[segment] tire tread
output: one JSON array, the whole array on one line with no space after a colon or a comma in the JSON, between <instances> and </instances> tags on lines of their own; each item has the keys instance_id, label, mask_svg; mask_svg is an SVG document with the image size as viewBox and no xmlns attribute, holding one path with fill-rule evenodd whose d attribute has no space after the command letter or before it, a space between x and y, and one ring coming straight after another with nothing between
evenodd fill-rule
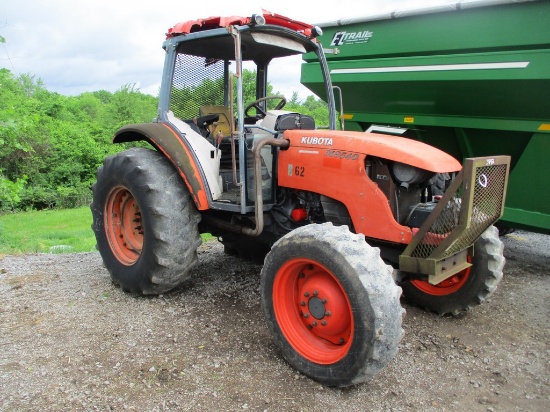
<instances>
[{"instance_id":1,"label":"tire tread","mask_svg":"<svg viewBox=\"0 0 550 412\"><path fill-rule=\"evenodd\" d=\"M401 288L394 283L392 275L393 269L384 263L380 256L379 248L373 248L367 244L363 235L351 233L346 226L335 226L331 223L305 225L289 233L275 243L271 251L275 250L284 245L291 245L306 241L313 241L326 246L331 250L344 256L353 269L367 293L374 315L373 333L374 332L373 346L370 357L361 365L356 370L355 376L339 379L333 376L322 377L312 376L308 370L301 371L311 377L331 386L347 386L357 384L368 380L372 378L391 361L396 354L403 334L402 321L405 311L400 304ZM262 294L262 302L268 325L278 346L281 350L284 358L295 367L293 360L297 355L283 337L276 333L276 320L269 316L268 301ZM265 275L262 269L262 290L265 289ZM267 255L265 269L271 258L272 252Z\"/></svg>"},{"instance_id":2,"label":"tire tread","mask_svg":"<svg viewBox=\"0 0 550 412\"><path fill-rule=\"evenodd\" d=\"M103 165L98 168L97 181L93 186L94 197L91 206L94 221L93 227L98 242L98 247L114 282L120 285L123 290L128 290L134 293L148 295L160 294L172 289L190 277L190 270L198 262L197 249L201 242L197 227L200 216L193 203L185 185L169 161L160 153L153 150L141 148L133 148L106 158ZM148 249L144 249L139 260L146 259L146 263L134 266L140 266L133 278L119 276L121 270L108 245L99 245L106 242L103 225L104 193L116 185L131 186L131 191L139 203L142 217L149 219Z\"/></svg>"}]
</instances>

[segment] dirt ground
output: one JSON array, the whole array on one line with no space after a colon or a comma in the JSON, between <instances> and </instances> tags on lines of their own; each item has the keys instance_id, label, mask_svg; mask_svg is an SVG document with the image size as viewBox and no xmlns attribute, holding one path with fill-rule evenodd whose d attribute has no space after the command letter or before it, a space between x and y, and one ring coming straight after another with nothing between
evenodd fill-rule
<instances>
[{"instance_id":1,"label":"dirt ground","mask_svg":"<svg viewBox=\"0 0 550 412\"><path fill-rule=\"evenodd\" d=\"M282 360L269 335L260 306L259 287L260 266L224 255L218 242L209 242L200 247L200 266L196 269L192 280L170 293L156 298L139 298L124 293L113 285L97 253L50 255L5 256L0 262L0 411L38 410L161 411L165 410L356 411L550 411L550 237L524 232L516 232L504 238L507 263L503 282L490 300L461 318L439 317L403 303L407 311L404 327L406 333L397 356L385 370L368 383L345 389L327 388L299 374Z\"/></svg>"}]
</instances>

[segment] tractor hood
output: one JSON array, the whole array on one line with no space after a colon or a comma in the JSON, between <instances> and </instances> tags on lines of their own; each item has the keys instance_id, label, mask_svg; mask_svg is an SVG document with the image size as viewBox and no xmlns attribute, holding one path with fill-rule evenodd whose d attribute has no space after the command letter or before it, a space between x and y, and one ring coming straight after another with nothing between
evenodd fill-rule
<instances>
[{"instance_id":1,"label":"tractor hood","mask_svg":"<svg viewBox=\"0 0 550 412\"><path fill-rule=\"evenodd\" d=\"M454 157L436 148L421 142L403 137L372 133L325 130L289 130L284 133L284 138L290 140L290 147L303 147L311 150L326 151L325 155L332 157L344 157L356 154L363 154L403 163L436 173L447 173L460 171L462 166Z\"/></svg>"}]
</instances>

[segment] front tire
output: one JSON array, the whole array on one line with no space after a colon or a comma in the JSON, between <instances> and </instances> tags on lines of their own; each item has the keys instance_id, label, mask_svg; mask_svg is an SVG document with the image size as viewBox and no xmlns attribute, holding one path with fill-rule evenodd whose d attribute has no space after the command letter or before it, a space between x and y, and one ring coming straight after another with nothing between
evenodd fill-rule
<instances>
[{"instance_id":1,"label":"front tire","mask_svg":"<svg viewBox=\"0 0 550 412\"><path fill-rule=\"evenodd\" d=\"M401 290L393 281L391 268L381 260L378 249L369 246L362 235L352 234L346 226L335 227L330 223L319 225L312 224L297 229L284 236L274 246L266 258L261 277L262 303L268 326L285 360L300 372L326 385L343 387L367 381L388 364L397 352L403 332L401 325L403 311L399 301Z\"/></svg>"},{"instance_id":2,"label":"front tire","mask_svg":"<svg viewBox=\"0 0 550 412\"><path fill-rule=\"evenodd\" d=\"M197 249L201 242L198 230L199 215L180 176L167 159L160 153L149 149L133 148L106 158L103 165L97 170L97 181L93 186L93 200L91 206L93 218L92 228L96 237L98 249L113 281L126 291L146 295L160 294L172 289L188 278L191 269L197 262Z\"/></svg>"},{"instance_id":3,"label":"front tire","mask_svg":"<svg viewBox=\"0 0 550 412\"><path fill-rule=\"evenodd\" d=\"M492 225L479 238L474 245L474 255L471 262L472 266L467 269L436 285L432 285L426 280L413 280L405 282L401 285L406 299L413 304L435 312L441 315L457 315L484 301L495 291L503 276L503 269L505 262L503 255L503 244L500 240L498 230Z\"/></svg>"}]
</instances>

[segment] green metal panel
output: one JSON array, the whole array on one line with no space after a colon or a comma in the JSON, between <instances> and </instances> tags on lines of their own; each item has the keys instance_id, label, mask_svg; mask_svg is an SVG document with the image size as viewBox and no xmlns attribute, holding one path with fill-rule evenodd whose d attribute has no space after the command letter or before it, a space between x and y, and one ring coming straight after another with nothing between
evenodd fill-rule
<instances>
[{"instance_id":1,"label":"green metal panel","mask_svg":"<svg viewBox=\"0 0 550 412\"><path fill-rule=\"evenodd\" d=\"M460 160L470 156L508 155L512 157L512 172L503 222L507 225L550 233L550 185L546 176L550 175L550 164L543 159L550 151L550 44L550 1L528 1L516 3L489 5L483 2L469 4L486 6L446 12L407 15L397 18L377 18L344 25L325 26L321 40L325 48L330 48L336 53L327 55L333 83L341 88L344 102L345 124L347 130L366 130L372 123L408 127L407 135L440 148ZM308 62L309 56L305 54L302 69L302 83L316 93L320 93L323 87L321 74Z\"/></svg>"},{"instance_id":2,"label":"green metal panel","mask_svg":"<svg viewBox=\"0 0 550 412\"><path fill-rule=\"evenodd\" d=\"M502 219L503 223L522 228L538 228L550 234L550 186L549 182L550 172L550 163L547 158L550 154L550 134L535 133L531 138L515 167L510 177L505 213Z\"/></svg>"},{"instance_id":3,"label":"green metal panel","mask_svg":"<svg viewBox=\"0 0 550 412\"><path fill-rule=\"evenodd\" d=\"M329 66L333 83L343 90L345 112L378 113L407 115L458 116L499 119L538 120L537 128L543 122L550 123L550 49L544 50L464 54L448 56L430 56L331 62ZM306 63L302 70L302 82L316 93L320 93L322 89L321 79L313 71L319 69ZM475 67L487 67L482 70ZM448 70L435 70L443 68ZM396 71L401 69L409 71Z\"/></svg>"},{"instance_id":4,"label":"green metal panel","mask_svg":"<svg viewBox=\"0 0 550 412\"><path fill-rule=\"evenodd\" d=\"M404 13L404 17L393 13L385 17L374 18L367 21L349 24L343 26L322 24L323 34L320 39L324 47L338 47L339 54L326 56L330 60L342 60L385 57L394 57L467 53L477 49L479 51L491 51L536 48L542 44L548 44L548 17L550 13L550 4L546 1L535 1L531 2L516 2L487 7L463 8L447 12L419 14ZM340 32L355 33L362 33L366 31L373 33L366 41L346 41L342 44L331 46L335 35ZM313 55L305 55L305 60L314 59Z\"/></svg>"}]
</instances>

